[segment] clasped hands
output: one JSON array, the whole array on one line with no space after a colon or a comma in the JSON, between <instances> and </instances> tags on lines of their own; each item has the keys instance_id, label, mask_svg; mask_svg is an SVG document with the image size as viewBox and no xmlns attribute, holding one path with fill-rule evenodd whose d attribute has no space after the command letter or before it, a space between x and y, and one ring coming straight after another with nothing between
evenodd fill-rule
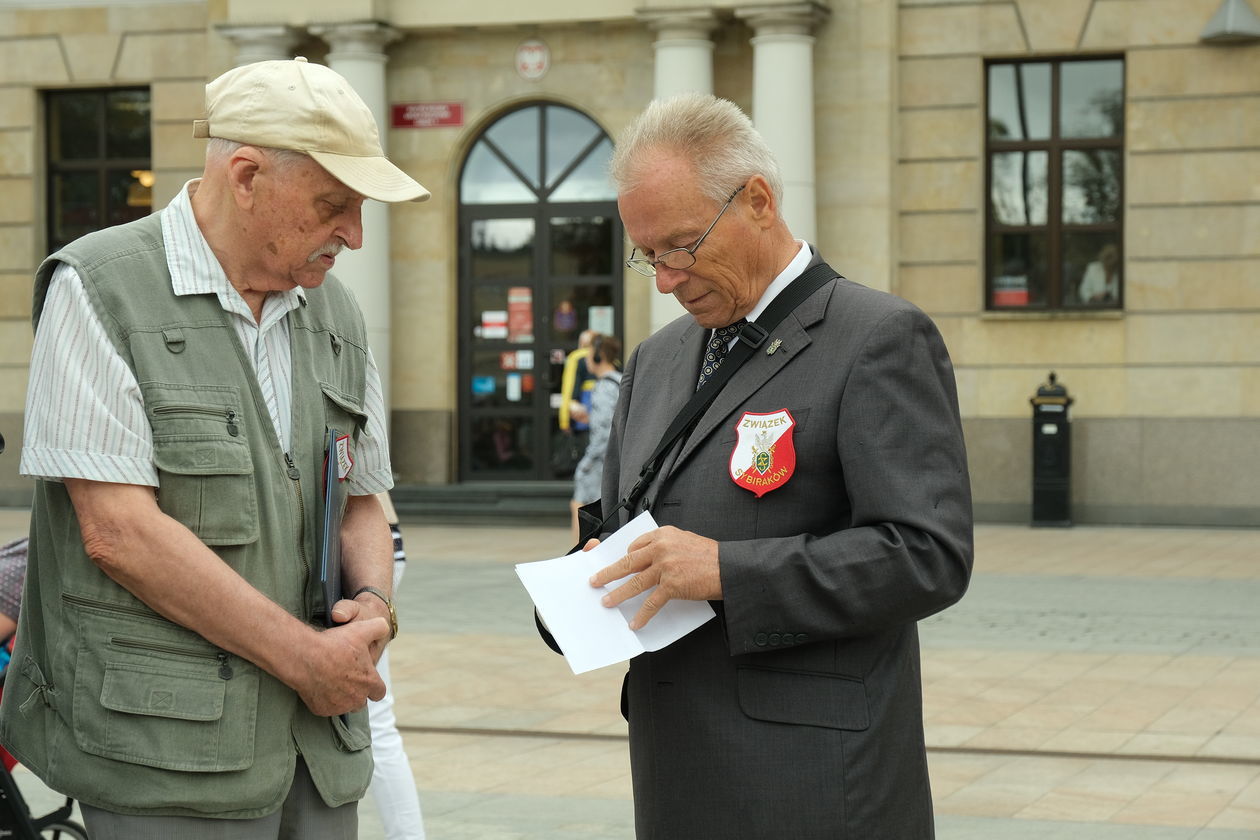
<instances>
[{"instance_id":1,"label":"clasped hands","mask_svg":"<svg viewBox=\"0 0 1260 840\"><path fill-rule=\"evenodd\" d=\"M316 634L317 643L305 658L305 677L297 691L309 709L317 715L330 716L347 713L361 708L367 699L380 700L385 696L386 687L375 666L390 638L389 620L381 616L385 605L371 593L360 596L361 600L344 599L337 601L333 608L334 627Z\"/></svg>"},{"instance_id":2,"label":"clasped hands","mask_svg":"<svg viewBox=\"0 0 1260 840\"><path fill-rule=\"evenodd\" d=\"M642 629L669 600L716 600L722 598L717 542L694 533L671 526L664 526L640 536L629 545L625 556L590 577L591 587L599 587L631 575L630 579L603 597L601 601L605 607L614 607L652 588L657 587L645 600L629 626L631 630ZM599 540L591 539L582 549L587 552L599 544Z\"/></svg>"}]
</instances>

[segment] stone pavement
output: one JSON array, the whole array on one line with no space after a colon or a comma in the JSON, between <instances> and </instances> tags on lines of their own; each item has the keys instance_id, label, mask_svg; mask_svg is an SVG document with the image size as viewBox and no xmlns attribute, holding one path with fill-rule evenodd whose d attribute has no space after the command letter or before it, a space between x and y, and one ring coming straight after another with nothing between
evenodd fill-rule
<instances>
[{"instance_id":1,"label":"stone pavement","mask_svg":"<svg viewBox=\"0 0 1260 840\"><path fill-rule=\"evenodd\" d=\"M1080 527L1060 530L981 524L972 589L958 606L922 622L926 726L940 840L1260 840L1260 530ZM634 835L624 723L617 712L621 666L576 676L536 639L529 600L513 571L513 563L552 557L567 549L567 532L562 528L403 525L410 564L398 597L402 632L390 650L397 712L420 790L429 838L437 840L627 840ZM364 802L361 838L377 840L383 836L374 808ZM24 511L0 512L0 540L20 531ZM18 779L37 802L55 802L28 773Z\"/></svg>"}]
</instances>

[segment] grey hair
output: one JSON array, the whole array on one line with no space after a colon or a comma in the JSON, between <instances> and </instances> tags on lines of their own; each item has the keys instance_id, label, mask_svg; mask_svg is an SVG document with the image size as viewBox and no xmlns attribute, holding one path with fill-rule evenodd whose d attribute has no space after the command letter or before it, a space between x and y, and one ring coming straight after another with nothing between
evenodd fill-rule
<instances>
[{"instance_id":1,"label":"grey hair","mask_svg":"<svg viewBox=\"0 0 1260 840\"><path fill-rule=\"evenodd\" d=\"M207 141L206 152L206 164L225 162L237 149L247 145L263 150L270 158L278 171L282 173L290 171L304 161L311 159L305 153L286 149L279 149L240 142L223 138L212 137Z\"/></svg>"},{"instance_id":2,"label":"grey hair","mask_svg":"<svg viewBox=\"0 0 1260 840\"><path fill-rule=\"evenodd\" d=\"M617 143L609 167L609 173L619 193L634 189L649 163L648 156L653 151L676 152L691 163L705 195L718 203L726 201L732 191L755 175L762 175L769 184L776 203L781 205L783 188L779 166L767 144L745 113L730 101L705 94L688 93L661 100L654 100L626 129Z\"/></svg>"}]
</instances>

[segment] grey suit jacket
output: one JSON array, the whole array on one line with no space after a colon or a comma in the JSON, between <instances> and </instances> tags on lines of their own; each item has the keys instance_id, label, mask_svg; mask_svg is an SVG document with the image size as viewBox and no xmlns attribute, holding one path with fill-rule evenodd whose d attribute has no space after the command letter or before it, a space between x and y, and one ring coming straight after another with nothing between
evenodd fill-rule
<instances>
[{"instance_id":1,"label":"grey suit jacket","mask_svg":"<svg viewBox=\"0 0 1260 840\"><path fill-rule=\"evenodd\" d=\"M637 833L640 840L674 838L913 840L934 836L923 736L917 621L955 603L965 592L973 560L969 481L952 367L937 328L921 311L902 299L841 279L820 288L770 333L775 353L758 352L734 375L687 440L671 452L643 501L661 525L672 525L718 540L724 600L714 603L718 618L664 650L632 659L623 698L629 722ZM693 392L706 332L685 315L640 344L627 365L608 450L602 495L606 514L628 493L664 430ZM759 497L734 482L729 471L741 416L783 410L792 413L796 468L787 482Z\"/></svg>"}]
</instances>

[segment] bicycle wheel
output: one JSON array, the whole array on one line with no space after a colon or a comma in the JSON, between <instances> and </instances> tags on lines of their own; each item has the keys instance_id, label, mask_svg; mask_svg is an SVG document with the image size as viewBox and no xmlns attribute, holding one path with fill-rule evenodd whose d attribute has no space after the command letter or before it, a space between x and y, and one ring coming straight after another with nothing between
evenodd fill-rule
<instances>
[{"instance_id":1,"label":"bicycle wheel","mask_svg":"<svg viewBox=\"0 0 1260 840\"><path fill-rule=\"evenodd\" d=\"M72 821L68 821L49 824L42 828L40 836L49 840L89 840L87 833L83 827Z\"/></svg>"}]
</instances>

